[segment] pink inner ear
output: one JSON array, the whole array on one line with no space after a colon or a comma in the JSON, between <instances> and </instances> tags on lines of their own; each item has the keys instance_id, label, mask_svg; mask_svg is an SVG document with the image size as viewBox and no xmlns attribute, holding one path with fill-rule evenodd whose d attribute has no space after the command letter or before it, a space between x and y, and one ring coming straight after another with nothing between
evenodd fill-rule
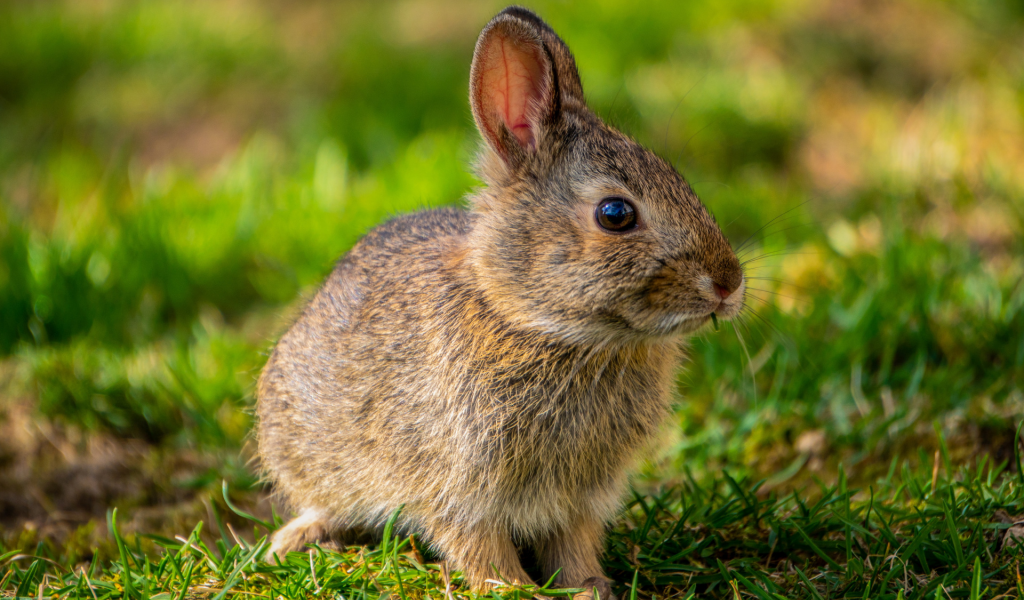
<instances>
[{"instance_id":1,"label":"pink inner ear","mask_svg":"<svg viewBox=\"0 0 1024 600\"><path fill-rule=\"evenodd\" d=\"M525 148L532 148L536 141L529 113L531 102L539 102L543 93L544 73L539 54L540 48L534 44L522 43L497 33L490 41L483 58L480 80L480 101L485 117L489 121L496 115L514 135ZM497 139L498 124L487 122L487 128L492 140Z\"/></svg>"}]
</instances>

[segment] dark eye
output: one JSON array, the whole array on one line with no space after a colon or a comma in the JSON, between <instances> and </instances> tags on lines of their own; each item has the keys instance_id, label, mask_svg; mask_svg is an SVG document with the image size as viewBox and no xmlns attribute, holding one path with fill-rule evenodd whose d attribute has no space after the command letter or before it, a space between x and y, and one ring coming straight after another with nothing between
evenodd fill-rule
<instances>
[{"instance_id":1,"label":"dark eye","mask_svg":"<svg viewBox=\"0 0 1024 600\"><path fill-rule=\"evenodd\" d=\"M601 227L609 231L616 232L623 232L634 228L637 223L637 217L636 212L632 204L622 198L614 197L603 199L596 211L596 217L597 221Z\"/></svg>"}]
</instances>

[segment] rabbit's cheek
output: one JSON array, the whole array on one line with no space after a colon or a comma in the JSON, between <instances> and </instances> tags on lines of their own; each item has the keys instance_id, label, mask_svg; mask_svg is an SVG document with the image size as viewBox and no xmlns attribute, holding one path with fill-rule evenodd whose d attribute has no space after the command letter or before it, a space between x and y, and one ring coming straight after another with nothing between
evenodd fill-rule
<instances>
[{"instance_id":1,"label":"rabbit's cheek","mask_svg":"<svg viewBox=\"0 0 1024 600\"><path fill-rule=\"evenodd\" d=\"M702 275L688 263L681 261L669 261L651 278L645 290L647 302L651 311L678 314L683 313L701 317L714 309L716 302L705 297L701 283Z\"/></svg>"}]
</instances>

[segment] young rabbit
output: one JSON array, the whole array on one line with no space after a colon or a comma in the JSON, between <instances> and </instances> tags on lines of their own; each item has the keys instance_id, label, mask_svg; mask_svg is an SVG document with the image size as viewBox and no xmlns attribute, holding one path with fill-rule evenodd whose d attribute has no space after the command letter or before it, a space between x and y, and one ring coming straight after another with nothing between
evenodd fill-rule
<instances>
[{"instance_id":1,"label":"young rabbit","mask_svg":"<svg viewBox=\"0 0 1024 600\"><path fill-rule=\"evenodd\" d=\"M279 555L341 532L377 527L400 506L403 527L420 532L477 591L498 582L531 583L518 558L518 548L533 547L545 578L562 569L555 583L613 598L600 564L606 522L615 515L627 486L627 473L653 439L668 411L682 338L706 324L713 313L722 318L734 317L743 307L744 279L740 264L709 212L673 167L599 119L586 105L574 58L566 45L539 17L524 8L510 7L498 14L480 33L471 68L470 97L475 122L485 141L478 168L488 186L468 198L469 210L448 208L401 216L371 231L340 262L298 320L276 345L258 385L258 444L263 467L297 517L274 534L272 552Z\"/></svg>"}]
</instances>

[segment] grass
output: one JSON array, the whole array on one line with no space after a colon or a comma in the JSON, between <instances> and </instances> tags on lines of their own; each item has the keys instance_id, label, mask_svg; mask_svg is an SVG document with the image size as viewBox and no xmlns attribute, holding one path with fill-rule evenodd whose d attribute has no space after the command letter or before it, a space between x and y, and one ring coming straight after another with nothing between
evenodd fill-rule
<instances>
[{"instance_id":1,"label":"grass","mask_svg":"<svg viewBox=\"0 0 1024 600\"><path fill-rule=\"evenodd\" d=\"M1020 596L1022 551L1002 539L1023 514L1019 427L1024 413L1024 186L1024 14L1011 2L893 2L882 5L731 1L715 3L534 3L575 50L590 103L601 114L677 164L717 217L746 263L753 293L747 317L692 340L674 417L634 485L637 495L612 528L605 562L620 597L919 598ZM465 596L458 573L445 573L426 547L397 532L380 546L328 549L271 566L257 559L276 514L251 462L252 387L270 346L342 253L368 229L393 214L456 201L480 182L466 172L476 143L465 98L469 60L478 29L501 5L474 2L443 11L429 1L278 4L272 2L200 3L119 1L0 4L0 594L24 597L394 596Z\"/></svg>"},{"instance_id":2,"label":"grass","mask_svg":"<svg viewBox=\"0 0 1024 600\"><path fill-rule=\"evenodd\" d=\"M605 563L608 573L619 581L616 592L622 598L694 597L815 598L946 598L1019 597L1023 591L1020 575L1021 550L1006 533L1012 523L989 520L992 511L1019 508L1024 490L1019 477L1005 477L1005 466L980 465L974 471L961 470L951 479L937 463L931 475L894 464L887 477L868 490L851 489L843 472L835 486L821 485L814 501L795 493L759 495L760 484L732 478L729 474L701 483L694 481L649 497L636 495L611 534ZM2 557L9 569L4 581L20 598L36 595L82 598L287 597L465 597L459 574L447 572L442 565L426 560L415 538L394 535L396 512L388 522L380 545L290 554L285 561L264 562L271 524L241 513L252 521L253 543L219 520L213 542L204 541L201 521L188 537L135 536L133 543L119 535L116 509L108 519L116 550L105 569L96 569L104 560L68 570L47 556L29 556L13 551ZM503 586L491 595L495 597L566 596L572 590Z\"/></svg>"}]
</instances>

